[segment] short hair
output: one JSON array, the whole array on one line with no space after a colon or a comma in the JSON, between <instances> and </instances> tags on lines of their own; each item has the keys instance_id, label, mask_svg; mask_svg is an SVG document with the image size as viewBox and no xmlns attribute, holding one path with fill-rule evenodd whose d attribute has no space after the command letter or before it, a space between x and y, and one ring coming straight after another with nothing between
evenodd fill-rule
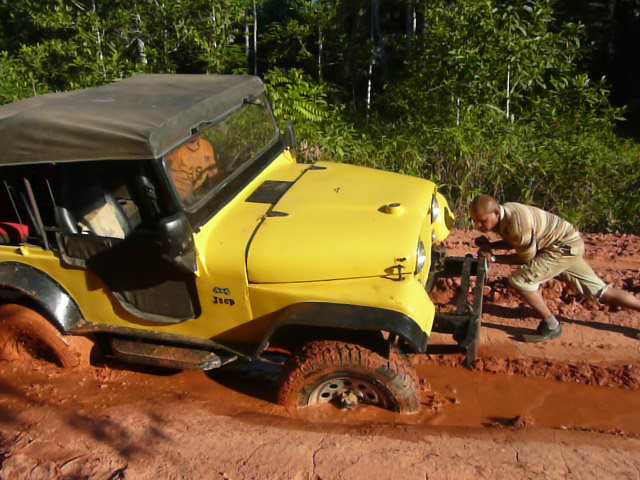
<instances>
[{"instance_id":1,"label":"short hair","mask_svg":"<svg viewBox=\"0 0 640 480\"><path fill-rule=\"evenodd\" d=\"M470 207L470 213L498 213L500 207L498 201L493 197L489 195L483 194L475 197L472 201Z\"/></svg>"}]
</instances>

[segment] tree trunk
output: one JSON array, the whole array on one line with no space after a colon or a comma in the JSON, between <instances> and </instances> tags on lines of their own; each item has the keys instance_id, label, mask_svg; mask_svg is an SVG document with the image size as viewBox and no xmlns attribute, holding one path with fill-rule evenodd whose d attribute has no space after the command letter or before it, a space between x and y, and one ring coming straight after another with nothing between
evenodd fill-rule
<instances>
[{"instance_id":1,"label":"tree trunk","mask_svg":"<svg viewBox=\"0 0 640 480\"><path fill-rule=\"evenodd\" d=\"M258 74L257 61L258 56L257 43L257 32L258 26L257 11L256 0L253 0L253 59L253 74L256 75Z\"/></svg>"},{"instance_id":2,"label":"tree trunk","mask_svg":"<svg viewBox=\"0 0 640 480\"><path fill-rule=\"evenodd\" d=\"M144 41L142 37L141 19L140 14L136 13L135 15L136 31L136 35L137 59L139 64L146 65L148 63L145 49L145 45Z\"/></svg>"},{"instance_id":3,"label":"tree trunk","mask_svg":"<svg viewBox=\"0 0 640 480\"><path fill-rule=\"evenodd\" d=\"M511 89L510 85L511 81L511 63L509 63L508 66L507 72L506 93L506 117L508 121L510 118L510 103Z\"/></svg>"},{"instance_id":4,"label":"tree trunk","mask_svg":"<svg viewBox=\"0 0 640 480\"><path fill-rule=\"evenodd\" d=\"M369 120L370 104L371 106L372 84L373 62L373 58L370 59L367 75L368 79L367 81L366 104L366 116Z\"/></svg>"},{"instance_id":5,"label":"tree trunk","mask_svg":"<svg viewBox=\"0 0 640 480\"><path fill-rule=\"evenodd\" d=\"M323 35L322 26L319 21L318 28L318 54L317 61L318 75L318 79L321 83L322 79L322 64L323 42Z\"/></svg>"},{"instance_id":6,"label":"tree trunk","mask_svg":"<svg viewBox=\"0 0 640 480\"><path fill-rule=\"evenodd\" d=\"M371 0L370 33L371 50L367 74L366 111L367 120L369 115L372 97L373 68L376 61L377 51L379 47L376 40L380 41L381 33L380 35L379 14L379 0Z\"/></svg>"},{"instance_id":7,"label":"tree trunk","mask_svg":"<svg viewBox=\"0 0 640 480\"><path fill-rule=\"evenodd\" d=\"M248 11L245 11L244 33L245 41L245 55L246 61L247 73L251 74L251 50L250 43L249 20L249 15Z\"/></svg>"},{"instance_id":8,"label":"tree trunk","mask_svg":"<svg viewBox=\"0 0 640 480\"><path fill-rule=\"evenodd\" d=\"M408 0L406 5L405 20L405 33L408 35L415 34L417 26L417 15L416 8L414 4L413 0Z\"/></svg>"},{"instance_id":9,"label":"tree trunk","mask_svg":"<svg viewBox=\"0 0 640 480\"><path fill-rule=\"evenodd\" d=\"M216 33L215 28L216 30L217 17L214 3L212 3L211 8L211 16L212 24L214 31L213 40L212 42L214 50L215 48L216 50L218 46Z\"/></svg>"},{"instance_id":10,"label":"tree trunk","mask_svg":"<svg viewBox=\"0 0 640 480\"><path fill-rule=\"evenodd\" d=\"M102 38L98 22L96 22L94 29L96 36L97 52L98 62L100 67L102 71L103 79L107 80L107 75L105 66L104 61L104 57L102 49ZM96 5L95 0L92 0L92 13L97 17Z\"/></svg>"}]
</instances>

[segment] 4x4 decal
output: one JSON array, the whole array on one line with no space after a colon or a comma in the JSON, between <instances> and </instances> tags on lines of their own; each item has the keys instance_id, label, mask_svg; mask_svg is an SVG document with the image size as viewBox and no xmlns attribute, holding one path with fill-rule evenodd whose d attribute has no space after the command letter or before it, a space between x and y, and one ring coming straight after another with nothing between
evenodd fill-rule
<instances>
[{"instance_id":1,"label":"4x4 decal","mask_svg":"<svg viewBox=\"0 0 640 480\"><path fill-rule=\"evenodd\" d=\"M214 295L213 298L213 304L221 304L230 306L234 306L236 302L231 298L223 298L216 295L221 295L230 296L231 293L229 288L218 287L214 287L213 290Z\"/></svg>"}]
</instances>

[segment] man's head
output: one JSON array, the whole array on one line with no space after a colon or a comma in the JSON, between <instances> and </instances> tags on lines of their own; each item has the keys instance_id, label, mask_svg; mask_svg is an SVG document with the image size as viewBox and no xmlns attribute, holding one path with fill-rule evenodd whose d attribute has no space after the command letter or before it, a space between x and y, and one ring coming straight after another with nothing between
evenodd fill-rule
<instances>
[{"instance_id":1,"label":"man's head","mask_svg":"<svg viewBox=\"0 0 640 480\"><path fill-rule=\"evenodd\" d=\"M489 195L480 195L474 198L470 206L470 215L477 229L485 233L494 230L498 225L500 218L500 206L496 199Z\"/></svg>"}]
</instances>

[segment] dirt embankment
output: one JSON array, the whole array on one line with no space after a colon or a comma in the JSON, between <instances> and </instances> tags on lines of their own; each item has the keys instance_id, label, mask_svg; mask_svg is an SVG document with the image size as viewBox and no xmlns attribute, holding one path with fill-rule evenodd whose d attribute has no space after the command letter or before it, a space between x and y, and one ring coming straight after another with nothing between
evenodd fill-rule
<instances>
[{"instance_id":1,"label":"dirt embankment","mask_svg":"<svg viewBox=\"0 0 640 480\"><path fill-rule=\"evenodd\" d=\"M564 336L547 344L533 345L520 342L518 335L536 326L537 320L506 285L509 267L493 266L485 293L481 356L473 370L460 368L460 356L439 354L450 347L450 338L436 336L432 354L412 357L424 388L422 414L406 417L367 407L349 413L330 406L291 413L274 404L278 367L267 365L232 365L209 375L199 372L176 373L125 368L112 363L83 370L66 371L41 362L24 363L0 362L0 479L99 478L107 479L204 478L237 479L427 478L432 479L503 478L640 478L640 341L635 338L640 316L579 299L560 282L552 281L542 291L564 323ZM587 254L597 272L609 282L640 295L640 237L587 236ZM451 252L459 255L471 250L473 233L461 232L448 241ZM440 285L440 302L455 294L456 284Z\"/></svg>"}]
</instances>

